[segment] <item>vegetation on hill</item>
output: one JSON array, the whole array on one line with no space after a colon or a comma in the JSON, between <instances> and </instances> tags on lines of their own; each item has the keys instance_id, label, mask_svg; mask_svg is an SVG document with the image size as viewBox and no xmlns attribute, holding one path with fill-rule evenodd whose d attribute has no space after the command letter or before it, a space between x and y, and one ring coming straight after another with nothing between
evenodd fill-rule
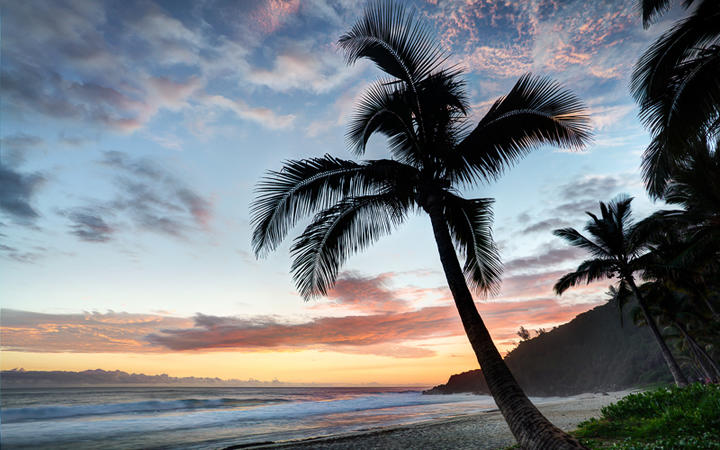
<instances>
[{"instance_id":1,"label":"vegetation on hill","mask_svg":"<svg viewBox=\"0 0 720 450\"><path fill-rule=\"evenodd\" d=\"M528 395L541 396L572 395L584 392L608 391L672 381L651 334L641 328L634 326L629 318L629 310L625 311L622 324L616 303L612 301L579 315L571 321L531 339L523 341L505 357L506 364ZM432 394L445 394L461 392L488 392L480 369L451 376L447 384L438 386L426 392Z\"/></svg>"}]
</instances>

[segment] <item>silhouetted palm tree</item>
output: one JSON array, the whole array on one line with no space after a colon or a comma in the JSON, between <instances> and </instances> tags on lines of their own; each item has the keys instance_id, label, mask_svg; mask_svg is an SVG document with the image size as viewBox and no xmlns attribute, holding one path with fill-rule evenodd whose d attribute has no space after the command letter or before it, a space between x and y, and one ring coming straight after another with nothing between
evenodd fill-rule
<instances>
[{"instance_id":1,"label":"silhouetted palm tree","mask_svg":"<svg viewBox=\"0 0 720 450\"><path fill-rule=\"evenodd\" d=\"M657 262L650 261L654 278L669 281L693 293L703 301L716 321L720 320L720 310L713 302L713 291L717 293L717 288L710 289L714 282L720 278L720 152L714 150L710 143L705 142L696 146L684 161L675 168L672 179L665 189L664 198L667 203L680 209L664 210L658 211L642 221L641 225L647 230L646 234L653 236L653 254Z\"/></svg>"},{"instance_id":2,"label":"silhouetted palm tree","mask_svg":"<svg viewBox=\"0 0 720 450\"><path fill-rule=\"evenodd\" d=\"M560 295L568 289L582 283L588 284L596 280L617 278L620 284L616 291L622 292L629 291L635 296L673 377L678 386L685 386L688 382L670 351L648 309L647 303L635 283L634 274L643 270L642 254L646 251L648 243L640 228L633 225L630 206L632 198L620 196L607 204L600 202L601 213L600 217L588 212L590 219L584 228L593 239L586 237L573 228L556 229L554 235L562 238L572 245L586 250L594 257L580 264L576 270L563 276L554 286L556 293Z\"/></svg>"},{"instance_id":3,"label":"silhouetted palm tree","mask_svg":"<svg viewBox=\"0 0 720 450\"><path fill-rule=\"evenodd\" d=\"M658 17L671 8L671 7L674 2L671 0L638 0L638 4L641 10L644 28L648 28ZM687 9L692 6L695 0L682 0L682 6Z\"/></svg>"},{"instance_id":4,"label":"silhouetted palm tree","mask_svg":"<svg viewBox=\"0 0 720 450\"><path fill-rule=\"evenodd\" d=\"M720 133L720 38L720 2L716 0L684 0L685 7L696 6L688 17L678 22L653 43L640 58L633 73L631 86L633 95L640 105L641 110L640 117L654 136L643 156L643 176L650 194L654 197L662 196L665 186L672 176L673 167L686 156L690 145ZM669 0L640 0L645 27L672 4Z\"/></svg>"},{"instance_id":5,"label":"silhouetted palm tree","mask_svg":"<svg viewBox=\"0 0 720 450\"><path fill-rule=\"evenodd\" d=\"M375 132L387 136L392 159L356 162L328 156L286 162L283 170L269 173L258 185L258 197L252 206L253 242L257 256L275 248L300 218L315 213L313 220L292 245L292 273L299 291L306 299L325 294L334 284L340 267L352 253L362 250L401 224L412 211L424 211L429 215L444 272L466 332L484 374L490 390L520 445L531 448L578 448L580 444L547 421L524 394L500 356L476 308L469 286L484 294L497 289L502 268L491 234L491 198L465 199L460 194L460 187L496 179L503 171L532 150L546 143L577 149L590 140L589 120L579 99L553 82L528 75L521 77L509 93L496 101L482 120L472 130L467 118L468 104L460 69L440 67L447 58L424 25L398 4L377 3L367 8L362 18L338 41L350 64L364 57L372 61L390 77L372 84L358 104L347 135L354 154L363 155L367 141ZM464 267L459 264L456 248L465 259Z\"/></svg>"},{"instance_id":6,"label":"silhouetted palm tree","mask_svg":"<svg viewBox=\"0 0 720 450\"><path fill-rule=\"evenodd\" d=\"M705 378L717 381L720 376L720 367L708 353L704 347L690 331L705 331L708 326L707 318L699 314L691 293L678 288L668 281L659 279L643 284L640 289L648 300L650 310L654 318L660 323L676 329L685 342L685 346Z\"/></svg>"}]
</instances>

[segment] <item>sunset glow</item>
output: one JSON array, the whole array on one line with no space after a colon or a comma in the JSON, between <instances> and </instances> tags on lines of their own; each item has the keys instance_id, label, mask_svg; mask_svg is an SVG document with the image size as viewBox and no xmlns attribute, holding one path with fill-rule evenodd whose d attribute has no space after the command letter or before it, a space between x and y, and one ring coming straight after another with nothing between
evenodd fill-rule
<instances>
[{"instance_id":1,"label":"sunset glow","mask_svg":"<svg viewBox=\"0 0 720 450\"><path fill-rule=\"evenodd\" d=\"M307 384L427 386L444 382L449 375L478 367L448 290L427 216L419 215L369 250L350 259L328 297L304 303L290 277L289 241L262 260L252 255L249 207L255 185L267 170L278 170L286 159L331 155L349 159L345 136L347 122L362 91L380 72L367 61L348 67L335 43L362 11L362 2L257 0L237 2L2 2L2 115L0 151L0 260L2 369L78 371L97 368L129 372ZM518 329L550 329L606 301L607 282L578 287L558 298L551 286L585 256L551 235L554 228L583 226L586 211L622 192L634 196L634 214L641 218L653 208L640 180L640 155L648 141L627 88L632 66L644 48L677 16L674 10L658 25L644 31L633 1L507 0L496 2L412 2L411 6L430 22L453 64L463 68L472 102L471 116L477 119L526 72L553 77L589 104L595 141L584 152L537 150L495 183L466 190L469 197L494 197L494 232L505 267L501 292L488 298L478 295L476 304L502 354L516 346ZM365 157L388 158L384 140L374 137Z\"/></svg>"}]
</instances>

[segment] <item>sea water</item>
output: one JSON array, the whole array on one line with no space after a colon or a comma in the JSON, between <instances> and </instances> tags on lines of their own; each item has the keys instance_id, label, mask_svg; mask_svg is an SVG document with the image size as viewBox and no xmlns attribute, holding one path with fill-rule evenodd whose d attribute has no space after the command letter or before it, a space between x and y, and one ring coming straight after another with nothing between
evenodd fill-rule
<instances>
[{"instance_id":1,"label":"sea water","mask_svg":"<svg viewBox=\"0 0 720 450\"><path fill-rule=\"evenodd\" d=\"M471 394L439 395L424 395L418 390L403 388L252 387L247 388L167 387L125 387L93 388L3 389L0 413L0 443L3 448L61 448L84 449L119 448L222 448L227 446L310 438L413 423L491 410L496 407L491 397Z\"/></svg>"}]
</instances>

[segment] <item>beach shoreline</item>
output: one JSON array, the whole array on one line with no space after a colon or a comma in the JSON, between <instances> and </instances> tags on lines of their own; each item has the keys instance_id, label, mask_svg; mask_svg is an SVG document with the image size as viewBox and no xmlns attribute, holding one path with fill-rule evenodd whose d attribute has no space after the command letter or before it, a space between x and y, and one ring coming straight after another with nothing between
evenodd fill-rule
<instances>
[{"instance_id":1,"label":"beach shoreline","mask_svg":"<svg viewBox=\"0 0 720 450\"><path fill-rule=\"evenodd\" d=\"M409 448L495 449L508 447L516 443L499 410L495 409L484 412L431 420L408 425L375 428L338 435L323 436L280 442L269 442L228 446L224 450L284 448L343 449L405 449ZM602 407L617 401L630 393L641 392L640 388L604 393L589 393L568 397L558 397L537 405L542 413L557 426L566 431L574 430L579 423L592 417L598 417Z\"/></svg>"}]
</instances>

